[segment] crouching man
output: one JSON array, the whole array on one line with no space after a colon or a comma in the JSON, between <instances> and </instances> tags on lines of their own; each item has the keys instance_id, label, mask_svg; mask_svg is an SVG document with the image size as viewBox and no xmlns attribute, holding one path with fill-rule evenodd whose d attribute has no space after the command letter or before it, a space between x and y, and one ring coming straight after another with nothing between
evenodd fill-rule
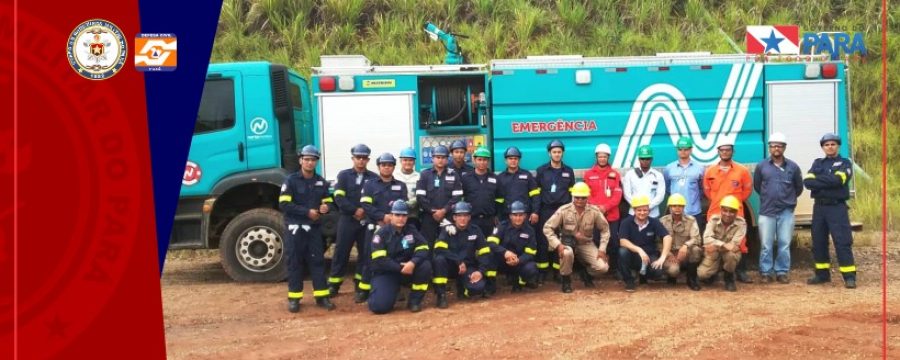
<instances>
[{"instance_id":1,"label":"crouching man","mask_svg":"<svg viewBox=\"0 0 900 360\"><path fill-rule=\"evenodd\" d=\"M746 233L746 223L744 219L737 216L737 212L741 207L740 201L735 197L730 195L723 198L720 203L721 213L714 215L710 218L704 233L703 241L704 245L704 257L698 269L698 275L701 280L709 279L716 275L720 270L724 271L725 289L729 291L736 291L735 280L735 270L741 258L740 244Z\"/></svg>"},{"instance_id":2,"label":"crouching man","mask_svg":"<svg viewBox=\"0 0 900 360\"><path fill-rule=\"evenodd\" d=\"M380 228L373 237L371 247L372 290L368 299L368 307L374 314L383 314L392 311L401 286L411 285L411 291L407 301L407 306L410 311L418 313L421 309L421 304L427 290L432 277L432 269L429 259L430 251L425 239L412 225L407 224L409 208L406 202L397 199L392 205L390 223Z\"/></svg>"}]
</instances>

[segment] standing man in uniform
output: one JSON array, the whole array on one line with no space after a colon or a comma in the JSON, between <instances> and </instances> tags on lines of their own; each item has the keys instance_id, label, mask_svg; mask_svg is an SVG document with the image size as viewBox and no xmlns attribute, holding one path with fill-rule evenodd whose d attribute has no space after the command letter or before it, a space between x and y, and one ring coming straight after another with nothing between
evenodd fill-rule
<instances>
[{"instance_id":1,"label":"standing man in uniform","mask_svg":"<svg viewBox=\"0 0 900 360\"><path fill-rule=\"evenodd\" d=\"M475 169L462 176L462 187L465 199L472 206L471 223L477 226L482 231L482 235L486 238L492 234L497 223L497 213L502 200L497 177L488 167L491 157L490 151L484 147L479 147L474 153ZM485 273L486 281L485 296L491 297L496 291L496 269L494 268Z\"/></svg>"},{"instance_id":2,"label":"standing man in uniform","mask_svg":"<svg viewBox=\"0 0 900 360\"><path fill-rule=\"evenodd\" d=\"M303 272L305 264L309 266L314 289L313 294L318 306L332 311L336 306L330 302L328 285L326 281L323 242L321 228L320 217L330 211L329 204L333 203L325 179L314 172L321 152L313 145L305 145L299 153L301 171L290 174L282 186L279 198L279 207L284 214L285 232L285 249L288 277L288 310L293 313L300 312L300 300L303 296Z\"/></svg>"},{"instance_id":3,"label":"standing man in uniform","mask_svg":"<svg viewBox=\"0 0 900 360\"><path fill-rule=\"evenodd\" d=\"M649 196L650 200L650 216L657 219L660 215L659 207L664 199L666 192L666 186L665 179L662 173L652 168L653 150L649 145L642 145L638 150L639 167L631 169L625 176L623 182L623 190L625 199L631 204L634 196L643 195ZM634 215L634 206L632 206L628 213Z\"/></svg>"},{"instance_id":4,"label":"standing man in uniform","mask_svg":"<svg viewBox=\"0 0 900 360\"><path fill-rule=\"evenodd\" d=\"M451 143L450 150L453 160L450 168L456 172L459 177L474 170L472 166L466 163L467 146L465 141L461 140L456 140Z\"/></svg>"},{"instance_id":5,"label":"standing man in uniform","mask_svg":"<svg viewBox=\"0 0 900 360\"><path fill-rule=\"evenodd\" d=\"M847 205L846 202L849 198L849 182L852 177L852 161L839 155L841 139L837 134L827 133L819 140L826 157L816 159L803 181L806 188L810 190L814 202L812 226L813 253L816 266L815 275L807 280L807 284L814 285L831 282L828 236L830 234L833 241L845 287L849 289L856 289L856 267L852 250L853 242Z\"/></svg>"},{"instance_id":6,"label":"standing man in uniform","mask_svg":"<svg viewBox=\"0 0 900 360\"><path fill-rule=\"evenodd\" d=\"M335 248L333 255L330 275L328 279L330 296L336 296L340 289L349 259L351 250L355 243L358 254L362 254L364 249L366 214L360 202L360 194L366 181L376 179L378 175L367 169L371 149L364 144L359 144L351 148L352 168L343 170L338 173L334 194L334 201L340 213L338 221ZM362 270L358 259L354 282L356 287L362 279Z\"/></svg>"},{"instance_id":7,"label":"standing man in uniform","mask_svg":"<svg viewBox=\"0 0 900 360\"><path fill-rule=\"evenodd\" d=\"M672 237L660 221L650 215L650 197L646 195L635 195L632 199L631 205L634 215L626 217L622 222L619 234L620 238L619 259L619 274L625 282L625 291L634 292L635 288L633 271L639 271L642 285L647 278L657 280L665 274L665 264L672 246ZM662 238L663 247L661 252L655 244L658 238Z\"/></svg>"},{"instance_id":8,"label":"standing man in uniform","mask_svg":"<svg viewBox=\"0 0 900 360\"><path fill-rule=\"evenodd\" d=\"M572 203L572 196L570 192L575 182L574 170L562 162L565 146L560 140L553 140L546 146L550 158L549 162L537 168L536 173L536 178L540 191L540 203L538 207L539 219L538 228L542 230L549 218L555 214L560 207ZM548 250L548 239L544 236L538 235L538 248L537 261L538 267L541 272L541 281L545 280L549 270L546 265L549 261L553 268L552 272L555 279L559 275L558 271L561 270L560 260L558 252ZM588 188L588 197L591 192ZM605 230L608 232L608 223ZM608 233L606 238L608 240Z\"/></svg>"},{"instance_id":9,"label":"standing man in uniform","mask_svg":"<svg viewBox=\"0 0 900 360\"><path fill-rule=\"evenodd\" d=\"M418 230L422 228L418 216L418 205L415 192L418 181L420 178L420 173L415 171L416 153L412 147L407 147L400 151L400 167L394 171L394 177L406 184L408 193L407 198L408 213L407 222Z\"/></svg>"},{"instance_id":10,"label":"standing man in uniform","mask_svg":"<svg viewBox=\"0 0 900 360\"><path fill-rule=\"evenodd\" d=\"M492 250L493 258L493 264L505 274L512 284L512 292L521 291L523 285L536 289L538 272L534 259L537 252L536 237L534 230L526 221L526 205L520 201L516 201L511 204L509 220L501 222L494 230L492 235L487 237L487 241Z\"/></svg>"},{"instance_id":11,"label":"standing man in uniform","mask_svg":"<svg viewBox=\"0 0 900 360\"><path fill-rule=\"evenodd\" d=\"M789 275L791 261L790 254L790 244L794 231L794 210L797 203L797 198L803 193L803 182L800 168L795 162L784 157L786 142L785 136L781 133L774 133L769 138L768 142L770 157L759 162L754 171L753 184L754 188L759 195L760 203L758 222L758 229L761 246L759 261L759 269L762 283L770 283L774 281L785 284L789 283ZM773 255L773 244L775 247Z\"/></svg>"},{"instance_id":12,"label":"standing man in uniform","mask_svg":"<svg viewBox=\"0 0 900 360\"><path fill-rule=\"evenodd\" d=\"M460 200L463 193L459 176L460 174L447 167L447 162L449 151L445 146L440 145L433 148L432 155L433 167L422 171L416 186L416 196L420 211L420 217L422 225L421 232L431 247L440 230L440 223L447 218L453 205Z\"/></svg>"},{"instance_id":13,"label":"standing man in uniform","mask_svg":"<svg viewBox=\"0 0 900 360\"><path fill-rule=\"evenodd\" d=\"M360 201L365 211L367 218L367 226L366 239L364 243L364 252L358 256L358 266L362 267L363 279L359 282L355 298L355 303L361 303L367 301L371 287L371 278L372 274L368 267L371 254L371 241L379 228L390 223L391 216L390 212L393 202L400 200L406 201L408 192L405 184L392 176L396 165L396 160L392 154L384 153L378 157L376 161L379 171L379 178L370 180L364 184Z\"/></svg>"},{"instance_id":14,"label":"standing man in uniform","mask_svg":"<svg viewBox=\"0 0 900 360\"><path fill-rule=\"evenodd\" d=\"M701 280L712 279L721 269L724 273L725 291L736 291L735 280L735 271L742 256L740 246L746 234L746 221L741 217L737 216L741 203L735 196L727 195L719 203L720 211L710 218L703 236L704 256L698 268L698 275Z\"/></svg>"},{"instance_id":15,"label":"standing man in uniform","mask_svg":"<svg viewBox=\"0 0 900 360\"><path fill-rule=\"evenodd\" d=\"M449 278L456 278L456 287L457 297L461 299L471 296L483 294L486 286L485 274L491 269L491 251L480 229L475 225L470 224L472 207L466 202L460 202L454 205L454 224L446 226L435 243L433 253L434 282L436 294L436 303L438 308L447 308L446 286Z\"/></svg>"},{"instance_id":16,"label":"standing man in uniform","mask_svg":"<svg viewBox=\"0 0 900 360\"><path fill-rule=\"evenodd\" d=\"M508 147L504 153L505 161L507 166L506 170L497 175L502 195L502 199L501 204L511 204L516 201L522 202L526 207L526 221L533 226L537 225L539 218L538 212L540 201L540 189L533 175L528 171L520 168L521 152L517 147ZM505 217L510 213L505 205L502 212L498 216Z\"/></svg>"},{"instance_id":17,"label":"standing man in uniform","mask_svg":"<svg viewBox=\"0 0 900 360\"><path fill-rule=\"evenodd\" d=\"M403 285L411 285L411 292L407 302L408 309L412 312L421 312L421 303L426 293L432 277L429 248L425 240L417 230L406 222L409 210L405 201L398 200L392 204L390 224L382 227L374 236L372 240L371 267L373 273L371 295L368 300L369 310L376 314L384 314L393 310L394 304Z\"/></svg>"},{"instance_id":18,"label":"standing man in uniform","mask_svg":"<svg viewBox=\"0 0 900 360\"><path fill-rule=\"evenodd\" d=\"M561 261L560 273L562 277L562 293L569 293L573 291L571 285L571 277L576 255L580 263L586 265L584 280L585 287L594 287L592 278L608 272L608 257L606 251L610 235L608 223L598 208L586 202L590 194L590 189L583 181L574 185L571 192L573 198L572 202L561 207L546 221L542 230L549 243L549 247L556 253ZM600 234L599 246L595 245L593 238L595 228Z\"/></svg>"},{"instance_id":19,"label":"standing man in uniform","mask_svg":"<svg viewBox=\"0 0 900 360\"><path fill-rule=\"evenodd\" d=\"M685 213L687 200L681 193L674 193L668 198L669 214L660 218L660 222L672 238L671 252L666 259L665 267L669 284L675 285L677 276L682 272L686 272L686 281L689 288L695 291L700 290L697 272L699 264L703 257L702 238L696 218Z\"/></svg>"},{"instance_id":20,"label":"standing man in uniform","mask_svg":"<svg viewBox=\"0 0 900 360\"><path fill-rule=\"evenodd\" d=\"M684 214L691 216L695 219L701 233L705 230L706 217L702 215L702 210L703 180L705 171L705 167L693 161L691 157L693 144L690 137L685 136L680 138L676 143L677 153L677 160L670 163L664 168L663 173L665 180L666 189L669 194L681 194L685 199Z\"/></svg>"},{"instance_id":21,"label":"standing man in uniform","mask_svg":"<svg viewBox=\"0 0 900 360\"><path fill-rule=\"evenodd\" d=\"M707 212L707 220L711 219L713 215L720 214L720 204L725 197L730 195L735 197L738 201L737 216L744 219L743 202L747 201L753 190L752 179L749 170L742 165L733 161L734 147L733 142L727 140L719 144L718 151L720 158L718 164L710 165L706 170L704 177L704 193L711 203ZM752 279L746 272L746 256L741 256L735 272L738 281L745 283L753 283ZM740 249L743 254L747 254L746 237L740 243Z\"/></svg>"},{"instance_id":22,"label":"standing man in uniform","mask_svg":"<svg viewBox=\"0 0 900 360\"><path fill-rule=\"evenodd\" d=\"M595 148L596 164L584 174L585 183L591 188L591 194L587 202L597 207L603 213L609 224L610 232L610 238L607 251L614 255L608 259L610 268L617 269L617 256L619 247L618 234L620 216L619 205L622 199L623 193L620 174L608 164L611 154L611 150L608 144L600 144ZM595 231L594 240L599 241L600 235Z\"/></svg>"}]
</instances>

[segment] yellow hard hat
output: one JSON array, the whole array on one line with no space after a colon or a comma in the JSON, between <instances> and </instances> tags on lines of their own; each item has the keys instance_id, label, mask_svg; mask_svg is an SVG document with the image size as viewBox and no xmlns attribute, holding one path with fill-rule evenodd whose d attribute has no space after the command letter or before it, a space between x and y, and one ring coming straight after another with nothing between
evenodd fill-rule
<instances>
[{"instance_id":1,"label":"yellow hard hat","mask_svg":"<svg viewBox=\"0 0 900 360\"><path fill-rule=\"evenodd\" d=\"M631 203L632 208L637 208L643 206L649 206L650 204L650 199L648 196L644 195L639 195L632 198Z\"/></svg>"},{"instance_id":2,"label":"yellow hard hat","mask_svg":"<svg viewBox=\"0 0 900 360\"><path fill-rule=\"evenodd\" d=\"M591 192L590 189L586 183L582 182L577 182L572 188L571 192L572 196L577 197L589 197Z\"/></svg>"},{"instance_id":3,"label":"yellow hard hat","mask_svg":"<svg viewBox=\"0 0 900 360\"><path fill-rule=\"evenodd\" d=\"M668 201L668 205L671 206L686 206L686 200L684 196L678 193L674 193L669 197Z\"/></svg>"},{"instance_id":4,"label":"yellow hard hat","mask_svg":"<svg viewBox=\"0 0 900 360\"><path fill-rule=\"evenodd\" d=\"M739 200L735 197L731 195L729 195L725 197L720 201L720 207L727 207L732 209L737 210L741 208L741 204Z\"/></svg>"}]
</instances>

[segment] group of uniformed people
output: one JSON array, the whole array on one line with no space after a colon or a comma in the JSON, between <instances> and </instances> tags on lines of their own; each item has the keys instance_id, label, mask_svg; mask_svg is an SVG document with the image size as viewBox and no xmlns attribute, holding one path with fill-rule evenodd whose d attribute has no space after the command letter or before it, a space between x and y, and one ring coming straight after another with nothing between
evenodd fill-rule
<instances>
[{"instance_id":1,"label":"group of uniformed people","mask_svg":"<svg viewBox=\"0 0 900 360\"><path fill-rule=\"evenodd\" d=\"M594 278L613 269L629 293L648 280L665 280L673 285L683 272L689 289L700 290L701 279L711 285L722 271L726 291L736 291L735 281L753 282L746 272L746 232L743 205L754 189L760 194L759 225L761 248L759 271L762 282L789 283L790 256L789 246L793 230L793 210L804 187L810 189L815 200L812 229L816 273L807 284L830 283L829 233L833 239L846 288L856 288L847 204L853 163L837 154L842 139L829 133L819 140L826 157L817 159L804 177L795 163L783 156L787 143L782 133L769 136L770 157L759 162L752 177L747 168L733 161L734 143L726 142L718 145L719 162L705 167L691 160L692 141L685 136L676 143L678 159L659 171L652 167L653 149L645 145L638 149L639 166L622 175L608 164L612 149L604 143L595 147L596 164L584 173L584 182L576 182L574 170L563 163L565 145L557 139L547 145L549 161L532 173L519 167L522 151L512 146L504 152L507 169L496 174L489 168L491 152L482 146L473 152L474 167L466 164L467 145L461 140L431 149L433 167L415 172L416 153L411 147L400 151L400 168L390 152L377 157L377 174L366 169L371 151L364 143L351 148L353 167L339 172L332 196L327 182L315 172L320 151L310 144L299 150L301 170L286 178L279 199L286 225L285 254L288 273L288 310L297 313L303 294L303 265L309 266L317 305L330 310L336 308L329 298L339 294L353 245L359 254L354 278L355 302L367 302L372 313L389 313L398 299L406 298L408 310L419 312L429 287L434 287L436 307L447 308L450 280L457 298L491 297L497 290L498 271L515 292L540 286L552 275L564 293L572 292L572 274L577 273L586 287L594 287ZM336 209L340 214L331 272L326 278L319 217ZM629 215L621 218L619 207L623 199L629 204ZM668 213L660 217L663 201L668 197ZM704 217L701 210L704 196L710 204Z\"/></svg>"}]
</instances>

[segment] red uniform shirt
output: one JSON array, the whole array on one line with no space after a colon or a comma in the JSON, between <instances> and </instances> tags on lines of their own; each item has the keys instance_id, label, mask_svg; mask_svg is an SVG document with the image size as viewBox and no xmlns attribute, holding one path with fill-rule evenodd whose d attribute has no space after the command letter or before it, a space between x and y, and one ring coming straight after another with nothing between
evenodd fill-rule
<instances>
[{"instance_id":1,"label":"red uniform shirt","mask_svg":"<svg viewBox=\"0 0 900 360\"><path fill-rule=\"evenodd\" d=\"M621 177L619 173L610 166L601 167L595 164L592 168L584 173L584 180L591 190L591 194L587 203L600 207L608 221L616 221L620 219L619 206L622 199L623 193L621 186Z\"/></svg>"}]
</instances>

